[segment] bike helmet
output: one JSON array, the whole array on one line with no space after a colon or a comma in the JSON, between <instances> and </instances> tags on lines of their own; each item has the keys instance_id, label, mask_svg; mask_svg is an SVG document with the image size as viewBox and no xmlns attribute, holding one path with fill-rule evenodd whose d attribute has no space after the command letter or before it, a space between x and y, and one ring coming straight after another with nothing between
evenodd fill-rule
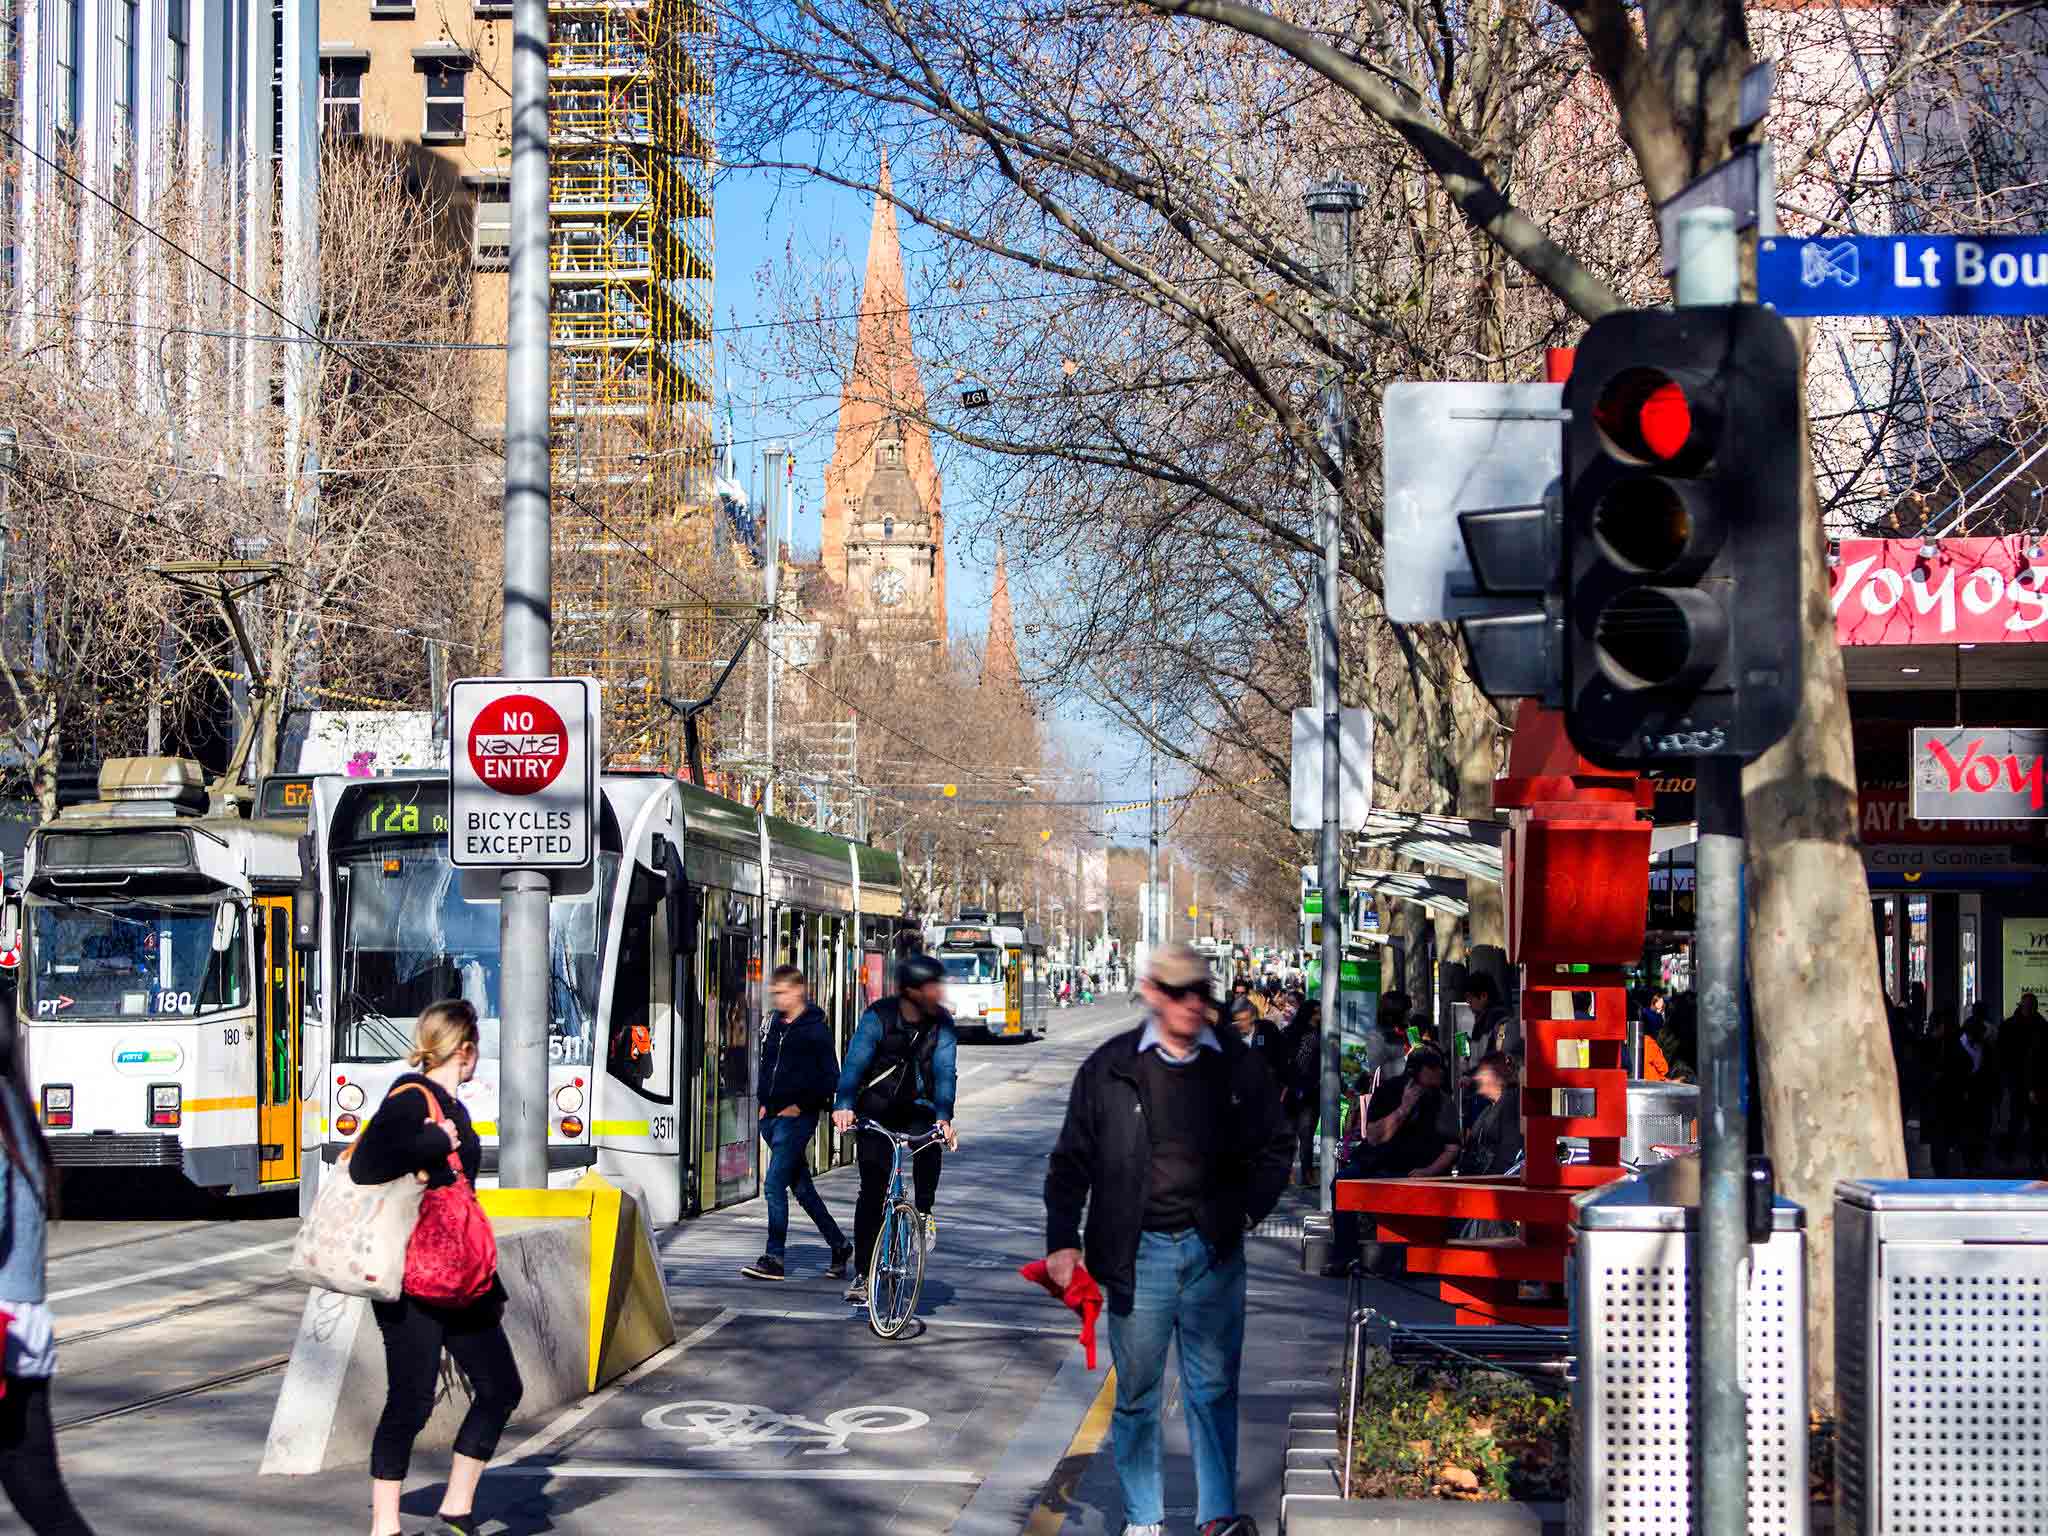
<instances>
[{"instance_id":1,"label":"bike helmet","mask_svg":"<svg viewBox=\"0 0 2048 1536\"><path fill-rule=\"evenodd\" d=\"M899 992L941 980L945 973L943 965L930 954L918 953L904 957L896 967L896 979Z\"/></svg>"}]
</instances>

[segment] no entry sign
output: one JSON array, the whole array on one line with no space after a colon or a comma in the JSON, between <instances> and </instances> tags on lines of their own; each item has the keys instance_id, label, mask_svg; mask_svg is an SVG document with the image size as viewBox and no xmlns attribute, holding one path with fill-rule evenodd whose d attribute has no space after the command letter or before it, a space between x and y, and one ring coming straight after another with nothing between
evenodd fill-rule
<instances>
[{"instance_id":1,"label":"no entry sign","mask_svg":"<svg viewBox=\"0 0 2048 1536\"><path fill-rule=\"evenodd\" d=\"M467 869L578 869L590 864L594 815L597 683L583 678L520 679L487 678L455 681L450 690L451 778L450 855L453 865Z\"/></svg>"}]
</instances>

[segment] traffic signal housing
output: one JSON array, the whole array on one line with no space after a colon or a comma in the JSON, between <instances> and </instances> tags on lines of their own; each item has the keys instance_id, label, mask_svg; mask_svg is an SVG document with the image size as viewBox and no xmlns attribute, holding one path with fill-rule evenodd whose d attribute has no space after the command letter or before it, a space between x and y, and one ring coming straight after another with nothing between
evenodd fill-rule
<instances>
[{"instance_id":1,"label":"traffic signal housing","mask_svg":"<svg viewBox=\"0 0 2048 1536\"><path fill-rule=\"evenodd\" d=\"M1579 346L1565 394L1568 421L1562 527L1564 566L1564 700L1568 735L1585 756L1613 764L1701 757L1754 758L1785 735L1797 713L1800 689L1800 388L1798 348L1781 319L1756 305L1733 305L1616 313L1595 322Z\"/></svg>"}]
</instances>

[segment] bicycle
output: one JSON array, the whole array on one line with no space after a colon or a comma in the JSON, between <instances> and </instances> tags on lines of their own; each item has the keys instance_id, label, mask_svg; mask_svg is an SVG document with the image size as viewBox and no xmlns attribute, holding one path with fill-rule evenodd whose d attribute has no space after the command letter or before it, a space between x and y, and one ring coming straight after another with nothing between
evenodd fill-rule
<instances>
[{"instance_id":1,"label":"bicycle","mask_svg":"<svg viewBox=\"0 0 2048 1536\"><path fill-rule=\"evenodd\" d=\"M945 1139L936 1128L916 1135L896 1132L872 1120L857 1120L855 1132L868 1131L888 1137L893 1147L890 1191L867 1275L867 1310L871 1330L882 1339L896 1339L914 1315L922 1284L926 1260L925 1223L905 1187L906 1170L914 1156Z\"/></svg>"}]
</instances>

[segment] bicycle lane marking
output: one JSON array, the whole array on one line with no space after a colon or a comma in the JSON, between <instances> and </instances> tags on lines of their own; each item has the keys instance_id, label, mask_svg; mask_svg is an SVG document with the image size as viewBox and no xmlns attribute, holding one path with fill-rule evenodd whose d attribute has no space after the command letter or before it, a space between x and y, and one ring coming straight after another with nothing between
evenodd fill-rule
<instances>
[{"instance_id":1,"label":"bicycle lane marking","mask_svg":"<svg viewBox=\"0 0 2048 1536\"><path fill-rule=\"evenodd\" d=\"M562 1413L542 1430L493 1463L492 1471L515 1470L507 1464L543 1454L550 1447L571 1433L600 1409L624 1391L714 1335L741 1314L736 1309L725 1309L684 1337Z\"/></svg>"},{"instance_id":2,"label":"bicycle lane marking","mask_svg":"<svg viewBox=\"0 0 2048 1536\"><path fill-rule=\"evenodd\" d=\"M878 1491L858 1496L867 1508L887 1485L974 1488L1006 1465L1006 1451L1059 1371L1064 1352L1051 1346L1053 1336L1072 1342L1071 1330L997 1324L934 1328L927 1349L881 1345L847 1312L735 1307L715 1320L728 1325L713 1347L677 1360L659 1377L642 1376L632 1393L566 1416L492 1467L493 1473L594 1482L713 1484L732 1481L865 1485ZM811 1380L799 1382L786 1367L792 1359L804 1359ZM780 1498L774 1504L786 1516L801 1511ZM959 1506L943 1507L942 1530ZM820 1322L842 1325L820 1333Z\"/></svg>"}]
</instances>

